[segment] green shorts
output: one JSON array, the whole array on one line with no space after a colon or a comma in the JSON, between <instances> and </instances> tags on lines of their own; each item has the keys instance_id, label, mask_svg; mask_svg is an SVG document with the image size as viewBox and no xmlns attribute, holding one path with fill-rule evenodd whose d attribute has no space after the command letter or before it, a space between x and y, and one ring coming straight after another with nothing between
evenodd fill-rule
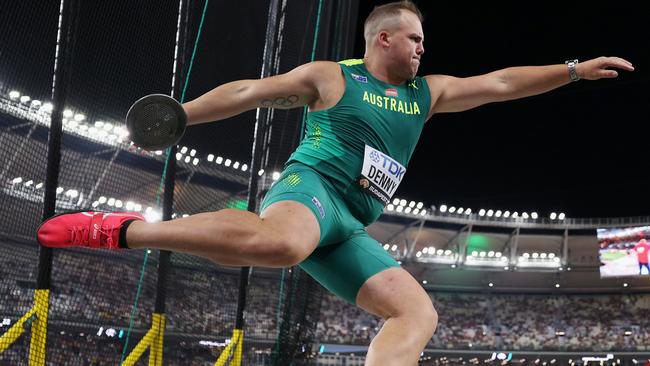
<instances>
[{"instance_id":1,"label":"green shorts","mask_svg":"<svg viewBox=\"0 0 650 366\"><path fill-rule=\"evenodd\" d=\"M281 176L270 189L262 202L261 211L273 203L288 200L299 202L310 208L320 225L320 242L314 252L298 265L327 289L350 303L355 304L357 293L367 279L386 269L399 266L395 259L383 249L382 245L368 235L363 224L350 213L346 204L339 193L329 181L309 166L299 163L292 163L283 172Z\"/></svg>"}]
</instances>

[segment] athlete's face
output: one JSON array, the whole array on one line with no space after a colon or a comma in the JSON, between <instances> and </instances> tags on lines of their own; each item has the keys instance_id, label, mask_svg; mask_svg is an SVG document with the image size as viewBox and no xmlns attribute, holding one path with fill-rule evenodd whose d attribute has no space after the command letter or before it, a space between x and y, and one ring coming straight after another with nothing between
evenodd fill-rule
<instances>
[{"instance_id":1,"label":"athlete's face","mask_svg":"<svg viewBox=\"0 0 650 366\"><path fill-rule=\"evenodd\" d=\"M389 34L390 47L390 52L394 67L397 74L405 79L411 79L416 76L420 63L420 59L424 51L423 40L424 42L424 36L421 23L416 15L408 11L403 11L401 15L401 19L399 27Z\"/></svg>"}]
</instances>

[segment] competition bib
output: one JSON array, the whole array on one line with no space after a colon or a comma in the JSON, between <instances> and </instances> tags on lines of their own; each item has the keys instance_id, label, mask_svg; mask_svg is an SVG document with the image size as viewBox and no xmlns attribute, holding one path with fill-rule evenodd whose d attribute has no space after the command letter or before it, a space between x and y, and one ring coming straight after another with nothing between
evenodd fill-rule
<instances>
[{"instance_id":1,"label":"competition bib","mask_svg":"<svg viewBox=\"0 0 650 366\"><path fill-rule=\"evenodd\" d=\"M389 204L392 197L399 185L404 175L406 168L389 156L367 145L365 147L363 165L361 175L357 180L360 186L374 197L379 200L385 205Z\"/></svg>"}]
</instances>

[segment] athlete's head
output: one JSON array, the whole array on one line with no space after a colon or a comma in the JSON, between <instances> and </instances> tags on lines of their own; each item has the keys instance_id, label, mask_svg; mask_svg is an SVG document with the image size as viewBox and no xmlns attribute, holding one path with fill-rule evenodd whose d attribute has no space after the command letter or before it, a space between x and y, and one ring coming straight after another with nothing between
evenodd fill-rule
<instances>
[{"instance_id":1,"label":"athlete's head","mask_svg":"<svg viewBox=\"0 0 650 366\"><path fill-rule=\"evenodd\" d=\"M423 42L424 36L421 23L423 18L421 13L415 4L410 1L400 1L377 6L369 15L364 24L364 36L366 44L366 56L379 57L396 74L405 79L411 79L416 75L420 62L420 57L424 52Z\"/></svg>"}]
</instances>

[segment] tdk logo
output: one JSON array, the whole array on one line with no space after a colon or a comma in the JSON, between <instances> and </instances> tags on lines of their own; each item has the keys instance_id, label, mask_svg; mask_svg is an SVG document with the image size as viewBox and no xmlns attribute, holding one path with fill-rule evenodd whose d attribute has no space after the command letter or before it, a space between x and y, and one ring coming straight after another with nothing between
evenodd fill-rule
<instances>
[{"instance_id":1,"label":"tdk logo","mask_svg":"<svg viewBox=\"0 0 650 366\"><path fill-rule=\"evenodd\" d=\"M384 154L380 154L380 163L383 169L389 173L400 182L406 170L406 169L397 162L390 157Z\"/></svg>"}]
</instances>

